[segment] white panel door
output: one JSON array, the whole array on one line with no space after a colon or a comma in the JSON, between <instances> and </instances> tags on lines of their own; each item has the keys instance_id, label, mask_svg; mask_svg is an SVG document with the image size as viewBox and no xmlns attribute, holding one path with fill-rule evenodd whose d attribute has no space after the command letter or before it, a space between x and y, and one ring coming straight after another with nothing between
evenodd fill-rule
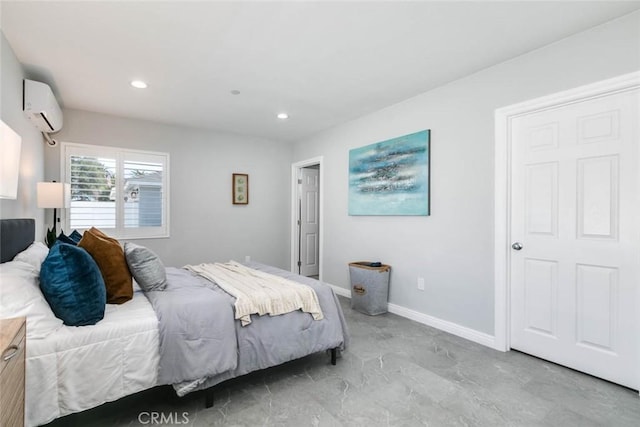
<instances>
[{"instance_id":1,"label":"white panel door","mask_svg":"<svg viewBox=\"0 0 640 427\"><path fill-rule=\"evenodd\" d=\"M300 256L299 260L300 264L300 274L304 276L314 276L319 274L319 170L315 168L303 168L300 189Z\"/></svg>"},{"instance_id":2,"label":"white panel door","mask_svg":"<svg viewBox=\"0 0 640 427\"><path fill-rule=\"evenodd\" d=\"M511 347L518 350L636 389L640 387L640 330L638 322L640 275L640 176L638 129L640 93L636 90L611 94L513 118L511 132L512 161L511 226L512 247L511 256Z\"/></svg>"}]
</instances>

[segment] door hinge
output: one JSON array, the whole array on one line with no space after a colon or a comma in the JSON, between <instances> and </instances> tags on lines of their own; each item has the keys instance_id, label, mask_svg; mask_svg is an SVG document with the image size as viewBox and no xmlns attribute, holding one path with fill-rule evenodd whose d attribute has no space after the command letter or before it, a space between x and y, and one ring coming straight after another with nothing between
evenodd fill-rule
<instances>
[{"instance_id":1,"label":"door hinge","mask_svg":"<svg viewBox=\"0 0 640 427\"><path fill-rule=\"evenodd\" d=\"M298 179L298 184L302 184L303 183L302 179Z\"/></svg>"}]
</instances>

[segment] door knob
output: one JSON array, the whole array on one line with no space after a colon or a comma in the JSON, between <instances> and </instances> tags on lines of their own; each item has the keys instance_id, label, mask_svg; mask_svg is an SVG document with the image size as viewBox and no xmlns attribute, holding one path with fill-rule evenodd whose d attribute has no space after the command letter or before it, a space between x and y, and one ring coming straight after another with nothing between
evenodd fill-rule
<instances>
[{"instance_id":1,"label":"door knob","mask_svg":"<svg viewBox=\"0 0 640 427\"><path fill-rule=\"evenodd\" d=\"M516 242L512 244L512 249L520 251L518 250L521 250L523 248L522 244L518 242Z\"/></svg>"}]
</instances>

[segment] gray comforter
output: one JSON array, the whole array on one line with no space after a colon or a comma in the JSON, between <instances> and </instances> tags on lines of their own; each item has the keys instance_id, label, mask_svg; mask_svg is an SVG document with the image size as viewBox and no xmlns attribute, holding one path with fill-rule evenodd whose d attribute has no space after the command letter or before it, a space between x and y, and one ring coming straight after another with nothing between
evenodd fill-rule
<instances>
[{"instance_id":1,"label":"gray comforter","mask_svg":"<svg viewBox=\"0 0 640 427\"><path fill-rule=\"evenodd\" d=\"M228 371L237 368L237 340L234 328L233 299L219 288L212 286L210 282L185 270L168 267L167 272L167 286L165 290L147 292L146 295L153 307L159 320L160 354L160 363L158 377L158 384L172 384Z\"/></svg>"},{"instance_id":2,"label":"gray comforter","mask_svg":"<svg viewBox=\"0 0 640 427\"><path fill-rule=\"evenodd\" d=\"M310 314L299 311L277 316L252 316L252 323L244 327L234 319L233 298L213 283L184 269L167 268L168 287L163 291L148 292L147 295L158 315L160 327L160 357L159 384L173 384L177 394L181 396L195 390L207 388L226 380L260 369L278 365L310 354L335 348L345 350L349 339L345 319L336 296L330 287L316 280L296 275L287 271L256 263L246 263L249 267L300 282L312 287L316 293L324 315L323 320L314 320Z\"/></svg>"}]
</instances>

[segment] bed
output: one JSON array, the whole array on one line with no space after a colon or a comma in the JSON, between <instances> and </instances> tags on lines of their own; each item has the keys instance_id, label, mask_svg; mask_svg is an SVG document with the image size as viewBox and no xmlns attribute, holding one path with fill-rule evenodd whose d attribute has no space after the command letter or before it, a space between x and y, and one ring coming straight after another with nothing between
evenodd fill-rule
<instances>
[{"instance_id":1,"label":"bed","mask_svg":"<svg viewBox=\"0 0 640 427\"><path fill-rule=\"evenodd\" d=\"M212 406L214 386L226 380L318 352L328 352L334 365L339 352L346 348L349 338L343 314L332 288L318 281L258 263L247 263L248 267L306 284L315 291L323 314L322 320L313 320L309 314L297 311L277 316L251 316L251 324L246 326L233 318L233 297L206 279L187 270L167 267L167 288L161 292L144 292L134 284L133 298L122 305L106 304L104 318L92 326L67 327L54 316L38 286L39 262L26 255L32 252L35 225L32 219L0 220L0 317L27 316L26 395L26 425L39 425L68 414L85 410L158 385L171 384L179 396L205 389L205 405ZM216 318L188 320L198 305L205 307L209 299L217 300L216 308L207 310Z\"/></svg>"}]
</instances>

